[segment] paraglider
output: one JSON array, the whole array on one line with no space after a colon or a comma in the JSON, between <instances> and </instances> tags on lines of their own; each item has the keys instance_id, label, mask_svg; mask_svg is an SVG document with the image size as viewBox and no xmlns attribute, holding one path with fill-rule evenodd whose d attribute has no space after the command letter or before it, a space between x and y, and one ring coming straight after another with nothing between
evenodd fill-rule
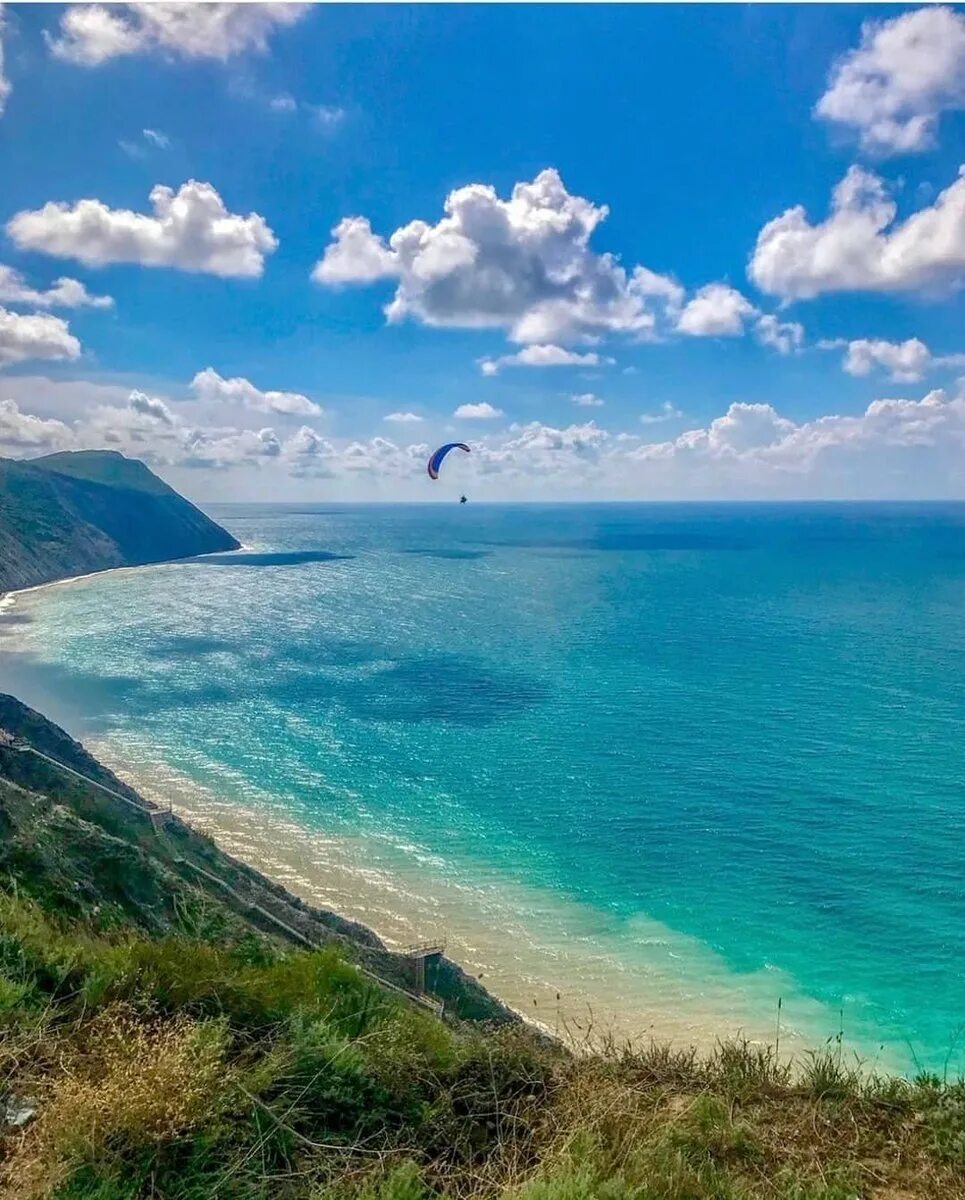
<instances>
[{"instance_id":1,"label":"paraglider","mask_svg":"<svg viewBox=\"0 0 965 1200\"><path fill-rule=\"evenodd\" d=\"M439 471L446 456L454 449L459 449L470 454L470 447L464 443L458 442L445 444L437 449L430 457L427 464L427 471L430 479L435 480L439 479Z\"/></svg>"}]
</instances>

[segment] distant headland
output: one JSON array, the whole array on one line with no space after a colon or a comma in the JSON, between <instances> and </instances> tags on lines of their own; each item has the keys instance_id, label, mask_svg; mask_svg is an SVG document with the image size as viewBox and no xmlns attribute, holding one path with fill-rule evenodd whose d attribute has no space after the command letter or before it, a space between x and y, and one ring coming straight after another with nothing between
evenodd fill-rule
<instances>
[{"instance_id":1,"label":"distant headland","mask_svg":"<svg viewBox=\"0 0 965 1200\"><path fill-rule=\"evenodd\" d=\"M240 548L238 540L155 475L144 463L108 449L51 454L30 460L0 459L0 593L112 568L145 564Z\"/></svg>"}]
</instances>

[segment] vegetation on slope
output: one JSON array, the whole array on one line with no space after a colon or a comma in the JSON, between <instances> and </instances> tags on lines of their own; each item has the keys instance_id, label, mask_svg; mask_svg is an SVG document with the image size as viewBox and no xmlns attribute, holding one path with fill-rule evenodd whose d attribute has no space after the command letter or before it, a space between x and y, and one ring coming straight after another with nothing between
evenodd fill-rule
<instances>
[{"instance_id":1,"label":"vegetation on slope","mask_svg":"<svg viewBox=\"0 0 965 1200\"><path fill-rule=\"evenodd\" d=\"M846 1200L853 1197L960 1197L965 1194L965 1089L931 1082L862 1081L829 1052L815 1057L796 1083L767 1051L729 1045L707 1060L656 1048L571 1057L518 1027L449 1026L363 979L336 949L283 952L263 939L207 929L203 908L183 910L183 933L152 939L108 922L69 920L9 888L0 899L0 1091L9 1114L35 1113L0 1140L0 1193L6 1197L115 1200L146 1196L382 1200L489 1196L515 1200L706 1200L771 1197L799 1200Z\"/></svg>"},{"instance_id":2,"label":"vegetation on slope","mask_svg":"<svg viewBox=\"0 0 965 1200\"><path fill-rule=\"evenodd\" d=\"M707 1058L658 1046L637 1049L608 1046L574 1056L520 1023L441 1020L359 970L362 960L389 972L393 955L292 905L274 910L331 939L317 950L299 949L247 906L237 907L185 865L137 810L9 745L0 747L0 1196L5 1200L209 1200L747 1200L965 1200L965 1084L862 1077L832 1044L792 1073L766 1048L728 1044ZM121 784L61 731L8 698L0 698L0 723L108 786ZM210 874L234 868L201 838ZM191 837L174 830L174 846L198 855ZM273 904L267 880L259 898Z\"/></svg>"},{"instance_id":3,"label":"vegetation on slope","mask_svg":"<svg viewBox=\"0 0 965 1200\"><path fill-rule=\"evenodd\" d=\"M234 538L140 463L113 451L82 451L51 455L28 461L0 460L0 592L112 567L149 563L239 547Z\"/></svg>"}]
</instances>

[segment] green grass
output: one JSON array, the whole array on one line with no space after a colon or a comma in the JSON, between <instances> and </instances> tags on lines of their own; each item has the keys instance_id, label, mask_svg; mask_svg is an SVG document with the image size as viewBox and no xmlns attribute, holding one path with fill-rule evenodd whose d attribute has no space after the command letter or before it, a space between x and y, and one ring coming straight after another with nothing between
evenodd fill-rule
<instances>
[{"instance_id":1,"label":"green grass","mask_svg":"<svg viewBox=\"0 0 965 1200\"><path fill-rule=\"evenodd\" d=\"M105 928L17 895L0 893L0 1112L8 1099L29 1099L38 1112L31 1124L0 1136L0 1193L5 1199L157 1200L484 1200L902 1200L965 1198L965 1085L866 1077L831 1047L792 1072L765 1048L728 1043L709 1056L658 1046L569 1055L520 1028L445 1024L373 984L334 950L283 952L255 935L228 938L185 913L184 931L157 939L117 922Z\"/></svg>"}]
</instances>

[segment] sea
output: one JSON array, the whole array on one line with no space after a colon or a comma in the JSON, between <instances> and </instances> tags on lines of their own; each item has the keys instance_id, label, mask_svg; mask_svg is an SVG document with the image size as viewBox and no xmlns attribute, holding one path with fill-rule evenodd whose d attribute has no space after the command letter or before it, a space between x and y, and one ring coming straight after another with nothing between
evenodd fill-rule
<instances>
[{"instance_id":1,"label":"sea","mask_svg":"<svg viewBox=\"0 0 965 1200\"><path fill-rule=\"evenodd\" d=\"M705 1046L738 1035L799 1055L831 1048L878 1070L965 1072L965 504L480 504L462 505L209 505L207 510L243 542L242 551L94 576L13 596L0 619L0 686L48 713L121 773L308 897L363 920L395 946L435 939L495 993L543 1026L571 1039L662 1039Z\"/></svg>"}]
</instances>

